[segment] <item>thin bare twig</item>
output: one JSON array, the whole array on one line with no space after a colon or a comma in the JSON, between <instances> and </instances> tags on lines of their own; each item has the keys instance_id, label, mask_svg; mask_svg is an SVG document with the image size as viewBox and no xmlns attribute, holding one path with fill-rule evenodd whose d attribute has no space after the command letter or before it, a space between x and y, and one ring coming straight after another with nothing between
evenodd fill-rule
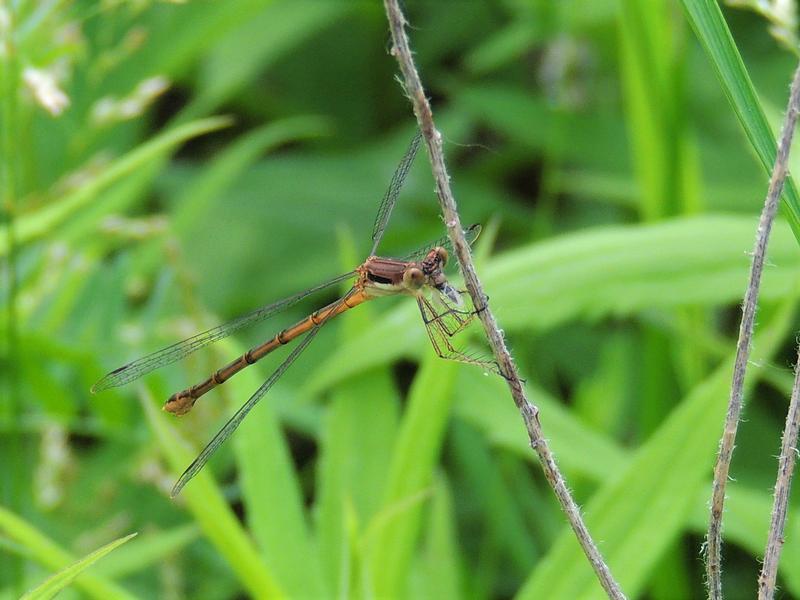
<instances>
[{"instance_id":1,"label":"thin bare twig","mask_svg":"<svg viewBox=\"0 0 800 600\"><path fill-rule=\"evenodd\" d=\"M759 578L759 600L767 600L774 597L779 560L783 544L783 533L786 520L792 478L798 451L798 430L800 430L800 351L798 357L798 362L795 367L795 377L790 404L782 440L782 446L779 461L778 475L776 479L772 514L768 539L765 550L762 568Z\"/></svg>"},{"instance_id":2,"label":"thin bare twig","mask_svg":"<svg viewBox=\"0 0 800 600\"><path fill-rule=\"evenodd\" d=\"M722 518L728 476L742 404L744 380L749 357L762 272L770 233L786 178L789 153L800 106L800 65L794 74L789 101L767 194L759 222L748 283L744 299L728 409L714 473L710 520L707 538L706 572L709 599L722 600L721 572Z\"/></svg>"},{"instance_id":3,"label":"thin bare twig","mask_svg":"<svg viewBox=\"0 0 800 600\"><path fill-rule=\"evenodd\" d=\"M412 103L423 136L428 147L430 160L445 224L469 293L475 306L479 308L478 314L500 370L507 382L515 403L521 414L529 436L531 446L537 454L545 474L602 586L610 598L620 599L624 596L588 532L577 507L556 464L543 433L538 416L538 409L528 401L516 367L506 346L504 338L488 305L488 301L474 267L469 246L464 237L463 230L450 186L442 149L441 135L435 127L431 109L414 63L405 30L406 21L396 0L384 0L393 43L392 53L398 61L402 73L405 90Z\"/></svg>"}]
</instances>

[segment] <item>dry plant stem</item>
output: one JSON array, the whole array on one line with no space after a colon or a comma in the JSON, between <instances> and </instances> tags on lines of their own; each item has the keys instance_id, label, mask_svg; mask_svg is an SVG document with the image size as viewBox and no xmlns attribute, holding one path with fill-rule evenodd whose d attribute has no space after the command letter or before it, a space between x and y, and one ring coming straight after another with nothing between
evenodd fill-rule
<instances>
[{"instance_id":1,"label":"dry plant stem","mask_svg":"<svg viewBox=\"0 0 800 600\"><path fill-rule=\"evenodd\" d=\"M463 230L449 183L449 179L444 162L440 134L435 127L431 110L414 63L405 30L406 22L396 0L384 0L393 42L392 54L398 59L406 92L412 103L422 134L427 144L438 195L446 226L469 293L476 307L480 307L478 314L500 370L507 382L515 403L523 418L529 437L531 446L537 453L545 474L602 586L610 598L625 598L590 536L577 507L556 464L542 431L538 415L538 409L528 401L516 367L508 350L502 333L487 303L488 299L484 293L473 264L469 246L464 237Z\"/></svg>"},{"instance_id":2,"label":"dry plant stem","mask_svg":"<svg viewBox=\"0 0 800 600\"><path fill-rule=\"evenodd\" d=\"M792 83L789 103L783 126L767 195L758 226L749 279L744 299L728 409L714 473L710 520L708 529L706 565L708 596L713 600L722 600L721 571L722 518L727 481L742 404L744 380L749 357L761 278L770 233L787 173L787 164L800 103L800 67L797 68Z\"/></svg>"},{"instance_id":3,"label":"dry plant stem","mask_svg":"<svg viewBox=\"0 0 800 600\"><path fill-rule=\"evenodd\" d=\"M773 506L769 534L759 581L759 600L766 600L774 597L778 566L783 543L783 533L786 520L791 483L798 451L797 445L800 426L800 352L798 358L798 363L795 367L795 377L792 395L783 435L781 453L779 459L779 468L775 486Z\"/></svg>"}]
</instances>

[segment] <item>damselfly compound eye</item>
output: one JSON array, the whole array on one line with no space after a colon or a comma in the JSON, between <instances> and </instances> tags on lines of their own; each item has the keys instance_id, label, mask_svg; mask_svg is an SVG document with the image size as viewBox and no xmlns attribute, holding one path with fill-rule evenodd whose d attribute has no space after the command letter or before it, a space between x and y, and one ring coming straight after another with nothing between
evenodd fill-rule
<instances>
[{"instance_id":1,"label":"damselfly compound eye","mask_svg":"<svg viewBox=\"0 0 800 600\"><path fill-rule=\"evenodd\" d=\"M406 286L413 289L419 289L425 284L425 276L421 270L415 267L413 267L406 270L403 274L403 281Z\"/></svg>"}]
</instances>

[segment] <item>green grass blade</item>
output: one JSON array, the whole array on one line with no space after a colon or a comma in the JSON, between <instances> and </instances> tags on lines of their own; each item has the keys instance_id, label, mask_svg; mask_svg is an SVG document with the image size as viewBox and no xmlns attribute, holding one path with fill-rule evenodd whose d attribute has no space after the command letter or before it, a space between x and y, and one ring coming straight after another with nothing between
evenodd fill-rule
<instances>
[{"instance_id":1,"label":"green grass blade","mask_svg":"<svg viewBox=\"0 0 800 600\"><path fill-rule=\"evenodd\" d=\"M546 429L550 442L562 468L571 474L587 476L598 480L607 476L608 472L619 471L627 465L629 457L613 440L580 421L558 401L544 391L527 382L526 389L528 396L540 409L547 422ZM483 433L491 444L515 451L523 456L532 458L526 432L518 411L509 398L506 384L502 379L484 376L478 369L462 369L459 375L456 390L457 401L454 408L455 413Z\"/></svg>"},{"instance_id":2,"label":"green grass blade","mask_svg":"<svg viewBox=\"0 0 800 600\"><path fill-rule=\"evenodd\" d=\"M195 524L188 524L155 533L145 533L107 558L96 567L96 572L110 578L121 578L144 570L182 551L185 547L198 538L200 532Z\"/></svg>"},{"instance_id":3,"label":"green grass blade","mask_svg":"<svg viewBox=\"0 0 800 600\"><path fill-rule=\"evenodd\" d=\"M213 159L201 175L194 179L188 187L174 201L173 228L179 232L184 232L192 223L208 214L211 202L246 169L265 153L281 145L302 139L323 135L330 130L329 121L320 117L304 116L274 121L243 136Z\"/></svg>"},{"instance_id":4,"label":"green grass blade","mask_svg":"<svg viewBox=\"0 0 800 600\"><path fill-rule=\"evenodd\" d=\"M693 212L701 205L700 194L694 175L700 170L690 138L685 115L689 113L683 81L683 70L686 54L682 40L686 33L685 27L676 27L671 0L655 0L645 3L634 0L621 0L619 18L621 72L625 99L631 159L635 166L640 199L636 206L643 221L654 221L671 216ZM680 375L689 388L706 374L695 366L707 363L695 346L678 339L666 339L661 332L648 327L644 333L641 352L642 362L641 393L649 399L640 406L638 429L646 435L653 430L669 410L673 401L669 370L664 368L677 355L684 359L678 365ZM606 403L611 411L619 410L614 404L623 401L624 395L611 393ZM683 319L692 319L692 312L685 310L680 312ZM700 315L694 318L702 328L707 320Z\"/></svg>"},{"instance_id":5,"label":"green grass blade","mask_svg":"<svg viewBox=\"0 0 800 600\"><path fill-rule=\"evenodd\" d=\"M97 561L137 535L133 533L103 546L48 578L43 583L22 596L22 600L48 600L72 583L73 580Z\"/></svg>"},{"instance_id":6,"label":"green grass blade","mask_svg":"<svg viewBox=\"0 0 800 600\"><path fill-rule=\"evenodd\" d=\"M159 135L117 159L96 176L76 190L62 198L32 213L24 215L17 219L15 230L15 240L18 245L22 246L51 233L60 225L92 202L105 188L151 163L163 158L164 154L174 150L182 143L190 139L230 125L231 121L226 117L213 117L192 122L178 127ZM7 231L0 231L0 256L5 256L9 249Z\"/></svg>"},{"instance_id":7,"label":"green grass blade","mask_svg":"<svg viewBox=\"0 0 800 600\"><path fill-rule=\"evenodd\" d=\"M771 174L776 154L776 141L741 56L724 19L718 4L715 0L682 0L683 7L690 23L709 57L727 98L735 112L738 119L765 172ZM786 182L783 193L783 207L796 238L800 241L800 197L791 175ZM787 73L787 82L791 76Z\"/></svg>"},{"instance_id":8,"label":"green grass blade","mask_svg":"<svg viewBox=\"0 0 800 600\"><path fill-rule=\"evenodd\" d=\"M311 538L300 483L271 398L267 397L256 407L242 424L232 440L237 463L248 526L262 553L266 563L289 597L320 597L325 595L320 564ZM251 368L241 373L228 383L232 395L243 402L264 381L258 371ZM221 352L232 357L245 351L231 343L221 345Z\"/></svg>"},{"instance_id":9,"label":"green grass blade","mask_svg":"<svg viewBox=\"0 0 800 600\"><path fill-rule=\"evenodd\" d=\"M187 112L191 114L200 114L214 110L219 105L242 91L242 87L248 85L275 62L289 54L294 47L302 44L304 40L317 34L320 29L329 27L354 8L346 3L328 2L300 2L283 0L267 6L222 39L212 51L200 76L199 93Z\"/></svg>"},{"instance_id":10,"label":"green grass blade","mask_svg":"<svg viewBox=\"0 0 800 600\"><path fill-rule=\"evenodd\" d=\"M203 469L183 491L180 496L204 533L228 563L250 595L257 598L271 598L284 596L273 575L262 561L258 550L238 521L208 469ZM163 453L174 473L179 474L190 464L195 455L180 438L174 426L156 409L152 398L148 395L142 397L142 403L147 417Z\"/></svg>"},{"instance_id":11,"label":"green grass blade","mask_svg":"<svg viewBox=\"0 0 800 600\"><path fill-rule=\"evenodd\" d=\"M368 576L377 597L400 597L404 595L412 556L419 532L421 513L421 503L426 497L439 456L453 400L453 387L457 365L449 361L443 361L431 352L414 379L409 396L409 403L399 431L388 473L383 509L375 518L367 535Z\"/></svg>"},{"instance_id":12,"label":"green grass blade","mask_svg":"<svg viewBox=\"0 0 800 600\"><path fill-rule=\"evenodd\" d=\"M455 512L452 494L444 478L437 478L434 484L430 515L430 524L421 568L425 577L423 592L424 597L456 600L464 597L462 582L461 564L462 556L455 524Z\"/></svg>"},{"instance_id":13,"label":"green grass blade","mask_svg":"<svg viewBox=\"0 0 800 600\"><path fill-rule=\"evenodd\" d=\"M449 440L448 453L448 464L452 464L457 471L451 478L459 483L461 493L470 495L469 504L474 512L483 514L481 526L482 531L480 546L482 556L503 556L503 569L505 576L519 580L526 574L542 553L541 547L545 545L544 541L531 533L520 506L515 502L509 481L502 467L502 454L495 454L490 447L491 441L483 437L482 433L476 428L454 423ZM497 561L480 561L485 580L490 581L499 577ZM513 405L507 390L500 396L508 405Z\"/></svg>"},{"instance_id":14,"label":"green grass blade","mask_svg":"<svg viewBox=\"0 0 800 600\"><path fill-rule=\"evenodd\" d=\"M672 80L673 61L670 34L673 30L665 0L653 0L646 5L635 1L623 0L620 4L620 45L621 71L628 109L626 114L631 142L631 152L641 193L640 214L645 221L652 221L677 212L669 205L680 196L676 193L678 158L675 148L683 133L675 130L672 115L675 110L676 94L665 94L665 88L675 84Z\"/></svg>"},{"instance_id":15,"label":"green grass blade","mask_svg":"<svg viewBox=\"0 0 800 600\"><path fill-rule=\"evenodd\" d=\"M400 399L389 368L371 370L358 377L343 382L333 390L324 419L320 439L320 457L317 468L316 532L320 555L328 587L341 597L347 597L350 589L358 589L357 577L363 553L357 544L362 530L379 511L388 473L386 467L391 461L398 428ZM373 306L366 304L340 323L339 337L343 340L357 338L361 332L379 326ZM350 232L339 231L342 266L356 264L360 258Z\"/></svg>"},{"instance_id":16,"label":"green grass blade","mask_svg":"<svg viewBox=\"0 0 800 600\"><path fill-rule=\"evenodd\" d=\"M586 523L594 538L601 540L603 555L625 592L634 598L642 594L650 570L664 551L686 527L694 501L709 475L718 441L720 424L724 416L733 360L729 358L709 377L692 391L636 453L626 469L612 477L592 498L586 507ZM574 538L573 532L566 529L519 593L519 598L596 598L605 597ZM796 304L791 301L757 338L753 346L758 355L756 361L767 360L778 347L790 326Z\"/></svg>"},{"instance_id":17,"label":"green grass blade","mask_svg":"<svg viewBox=\"0 0 800 600\"><path fill-rule=\"evenodd\" d=\"M386 465L390 463L397 430L399 398L389 374L382 371L372 371L343 384L333 392L326 417L321 440L321 456L318 469L319 499L316 507L317 519L317 535L326 578L331 589L342 590L350 582L342 568L346 559L344 553L349 551L350 535L345 529L347 513L352 513L356 525L368 523L380 507L380 500L387 478Z\"/></svg>"},{"instance_id":18,"label":"green grass blade","mask_svg":"<svg viewBox=\"0 0 800 600\"><path fill-rule=\"evenodd\" d=\"M0 506L0 532L27 550L33 559L51 569L62 569L75 562L75 558L44 534L18 516ZM130 599L134 597L126 591L107 579L87 572L74 583L90 597L101 599Z\"/></svg>"}]
</instances>

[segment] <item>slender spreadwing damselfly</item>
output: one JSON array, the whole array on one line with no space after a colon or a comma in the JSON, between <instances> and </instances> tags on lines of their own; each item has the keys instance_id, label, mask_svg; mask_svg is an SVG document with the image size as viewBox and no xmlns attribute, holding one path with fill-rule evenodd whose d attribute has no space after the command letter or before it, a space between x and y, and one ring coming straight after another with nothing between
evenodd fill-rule
<instances>
[{"instance_id":1,"label":"slender spreadwing damselfly","mask_svg":"<svg viewBox=\"0 0 800 600\"><path fill-rule=\"evenodd\" d=\"M303 336L286 358L240 409L233 415L184 472L174 486L172 492L173 498L207 462L213 453L226 441L252 409L310 343L322 327L333 318L366 301L383 296L406 295L416 299L429 337L436 352L440 357L478 365L492 372L499 372L496 363L456 350L449 340L468 325L477 312L462 299L461 292L450 284L443 271L448 259L449 242L442 238L401 259L380 257L376 253L394 208L401 188L419 148L421 138L417 133L397 168L379 208L372 232L372 249L367 259L354 270L275 303L268 305L122 366L108 373L93 386L92 393L129 383L154 370L172 363L249 325L263 321L285 310L311 295L349 280L354 280L351 288L339 299L313 312L305 318L286 328L219 369L203 381L172 395L165 403L164 410L179 415L186 414L200 397L278 348ZM471 244L480 233L480 225L473 225L464 232Z\"/></svg>"}]
</instances>

